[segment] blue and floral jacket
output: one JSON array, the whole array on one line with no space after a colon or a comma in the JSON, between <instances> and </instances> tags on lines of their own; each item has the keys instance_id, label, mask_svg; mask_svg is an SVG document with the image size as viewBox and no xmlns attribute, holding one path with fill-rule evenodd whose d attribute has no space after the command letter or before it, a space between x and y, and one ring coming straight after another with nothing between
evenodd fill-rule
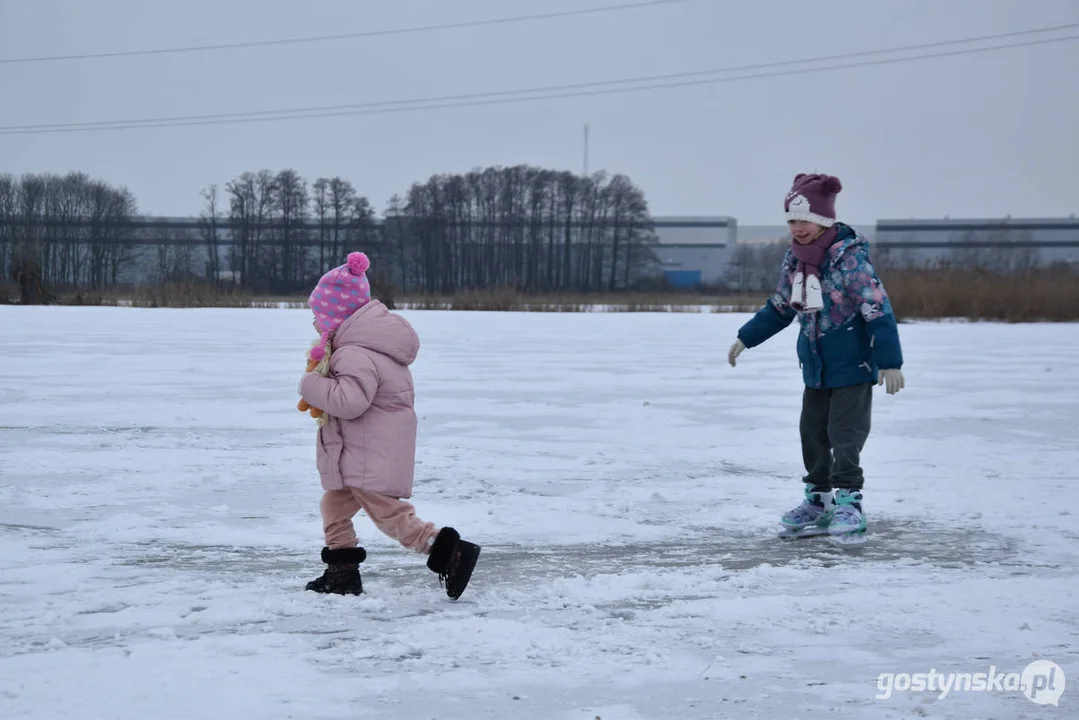
<instances>
[{"instance_id":1,"label":"blue and floral jacket","mask_svg":"<svg viewBox=\"0 0 1079 720\"><path fill-rule=\"evenodd\" d=\"M754 316L739 330L738 336L748 349L759 345L784 329L798 316L801 327L797 343L797 354L806 387L818 389L841 387L864 383L877 383L879 369L901 368L903 359L896 321L888 295L869 258L867 239L848 226L837 222L837 236L820 268L824 308L816 312L799 313L790 306L792 279L796 261L791 250L787 251L776 292Z\"/></svg>"}]
</instances>

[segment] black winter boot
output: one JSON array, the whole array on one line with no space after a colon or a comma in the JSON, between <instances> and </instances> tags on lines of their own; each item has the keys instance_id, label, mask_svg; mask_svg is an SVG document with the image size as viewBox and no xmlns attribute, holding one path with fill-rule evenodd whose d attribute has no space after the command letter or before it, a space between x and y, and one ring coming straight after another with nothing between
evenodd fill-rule
<instances>
[{"instance_id":1,"label":"black winter boot","mask_svg":"<svg viewBox=\"0 0 1079 720\"><path fill-rule=\"evenodd\" d=\"M455 601L463 593L469 581L481 550L480 546L461 539L457 531L451 527L445 527L440 530L431 549L427 562L427 567L439 575L440 585L445 581L446 594Z\"/></svg>"},{"instance_id":2,"label":"black winter boot","mask_svg":"<svg viewBox=\"0 0 1079 720\"><path fill-rule=\"evenodd\" d=\"M328 566L323 575L307 584L305 589L321 593L346 594L360 595L363 591L361 576L357 566L366 559L366 553L363 547L352 548L332 549L324 547L321 553L321 558Z\"/></svg>"}]
</instances>

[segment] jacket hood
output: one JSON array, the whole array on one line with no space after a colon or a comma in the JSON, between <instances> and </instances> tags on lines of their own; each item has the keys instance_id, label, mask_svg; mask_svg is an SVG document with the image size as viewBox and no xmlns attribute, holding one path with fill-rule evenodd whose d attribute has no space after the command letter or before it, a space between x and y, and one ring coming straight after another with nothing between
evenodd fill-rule
<instances>
[{"instance_id":1,"label":"jacket hood","mask_svg":"<svg viewBox=\"0 0 1079 720\"><path fill-rule=\"evenodd\" d=\"M834 259L838 259L855 248L868 249L868 240L853 228L843 223L836 223L837 234L835 242L829 249L829 254Z\"/></svg>"},{"instance_id":2,"label":"jacket hood","mask_svg":"<svg viewBox=\"0 0 1079 720\"><path fill-rule=\"evenodd\" d=\"M350 346L356 346L385 355L404 365L411 365L417 357L420 345L419 338L409 322L402 317L391 313L381 301L373 300L347 318L334 334L333 345L334 349Z\"/></svg>"}]
</instances>

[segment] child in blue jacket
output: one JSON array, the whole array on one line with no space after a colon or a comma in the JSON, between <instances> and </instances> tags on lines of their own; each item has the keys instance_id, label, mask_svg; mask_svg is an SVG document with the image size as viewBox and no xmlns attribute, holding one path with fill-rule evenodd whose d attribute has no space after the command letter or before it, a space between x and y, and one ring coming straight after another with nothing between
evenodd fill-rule
<instances>
[{"instance_id":1,"label":"child in blue jacket","mask_svg":"<svg viewBox=\"0 0 1079 720\"><path fill-rule=\"evenodd\" d=\"M781 523L792 531L818 526L835 535L864 535L867 524L862 506L864 477L859 458L870 431L873 385L882 384L891 395L906 385L901 369L903 360L896 321L888 295L869 258L867 240L850 226L836 221L835 198L843 186L834 176L798 173L783 205L793 241L784 259L776 292L740 330L727 358L733 367L741 351L757 346L787 327L797 316L801 327L796 349L805 384L799 427L805 469L803 502L782 516Z\"/></svg>"}]
</instances>

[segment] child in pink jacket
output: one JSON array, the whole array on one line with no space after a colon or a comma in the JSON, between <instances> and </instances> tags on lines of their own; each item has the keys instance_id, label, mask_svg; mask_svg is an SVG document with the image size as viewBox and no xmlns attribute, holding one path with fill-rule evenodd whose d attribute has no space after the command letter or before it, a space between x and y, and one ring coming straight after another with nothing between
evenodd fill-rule
<instances>
[{"instance_id":1,"label":"child in pink jacket","mask_svg":"<svg viewBox=\"0 0 1079 720\"><path fill-rule=\"evenodd\" d=\"M420 343L412 326L403 317L390 313L384 304L372 298L366 274L370 262L364 253L352 252L344 264L325 273L308 299L321 338L310 354L317 362L330 351L328 373L308 372L301 379L298 392L307 403L325 413L317 437L317 465L325 492L320 503L326 543L320 557L328 565L323 575L307 584L306 589L322 593L357 594L363 593L359 565L367 554L358 544L352 519L362 508L378 529L405 547L427 555L427 566L445 582L448 596L456 600L468 584L481 547L463 540L451 526L440 529L416 516L414 506L405 500L412 495L417 431L413 380L409 367L416 358Z\"/></svg>"}]
</instances>

